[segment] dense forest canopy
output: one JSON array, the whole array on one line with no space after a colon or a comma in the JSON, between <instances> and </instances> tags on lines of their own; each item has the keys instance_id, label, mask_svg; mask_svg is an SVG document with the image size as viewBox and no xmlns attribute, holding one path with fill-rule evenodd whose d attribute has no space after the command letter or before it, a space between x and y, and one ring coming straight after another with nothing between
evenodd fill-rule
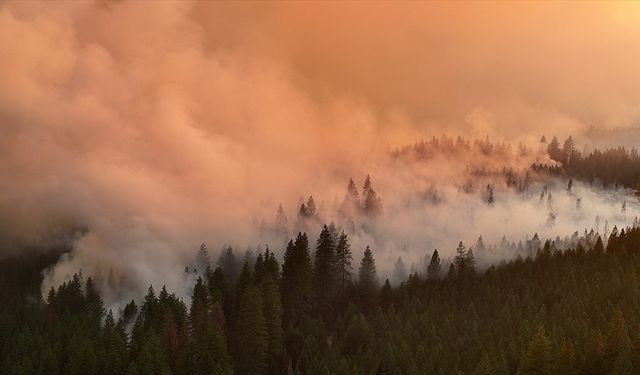
<instances>
[{"instance_id":1,"label":"dense forest canopy","mask_svg":"<svg viewBox=\"0 0 640 375\"><path fill-rule=\"evenodd\" d=\"M477 237L449 238L448 245L414 254L406 250L391 252L378 246L396 207L394 196L380 194L372 175L366 175L361 185L349 178L343 199L331 210L311 195L301 198L295 215L278 206L273 219L262 221L260 232L273 244L240 251L228 245L211 254L204 242L192 260L168 279L178 279L181 287L173 290L162 283L149 285L144 295L133 293L126 274L111 269L88 274L78 268L60 284L51 283L51 271L67 263L74 244L91 230L83 227L53 243L69 244L36 256L15 256L2 259L0 326L0 368L3 374L84 374L89 372L138 374L379 373L504 374L633 373L640 370L640 295L636 287L640 263L640 225L632 193L623 193L609 203L615 213L609 216L590 201L610 188L628 188L638 161L637 153L620 148L603 152L596 149L583 158L570 137L560 149L556 138L534 148L479 140L471 142L459 137L455 141L445 136L391 151L390 163L415 168L448 158L462 164L471 155L480 155L463 169L461 184L450 186L435 184L416 192L412 205L431 214L460 200L492 215L510 205L528 205L544 214L544 222L526 228L534 233L518 238L496 237L494 233L481 233ZM596 159L603 165L625 164L630 173L611 174L608 168L599 168ZM540 159L540 152L550 158L519 169L523 160ZM560 231L584 224L583 230ZM538 233L560 233L550 238Z\"/></svg>"},{"instance_id":2,"label":"dense forest canopy","mask_svg":"<svg viewBox=\"0 0 640 375\"><path fill-rule=\"evenodd\" d=\"M0 0L0 374L156 375L175 374L436 374L441 375L640 374L640 155L636 146L640 135L640 7L634 2L561 2L227 1L80 1Z\"/></svg>"},{"instance_id":3,"label":"dense forest canopy","mask_svg":"<svg viewBox=\"0 0 640 375\"><path fill-rule=\"evenodd\" d=\"M150 286L144 298L130 302L120 312L106 309L93 277L77 274L42 298L37 294L39 277L31 277L54 260L48 257L2 260L3 303L0 312L0 366L3 374L79 374L94 373L159 374L354 373L401 374L439 373L498 374L585 374L604 373L629 374L640 371L640 291L637 278L640 271L640 227L614 228L608 239L592 233L576 238L571 248L561 241L536 239L537 250L483 270L477 269L475 254L484 252L480 238L474 249L459 242L456 256L449 262L440 259L435 249L421 270L409 274L397 288L382 280L376 269L375 252L367 247L361 260L352 257L348 235L324 224L319 237L311 241L304 232L289 241L282 265L268 248L254 259L238 257L229 248L214 263L203 243L195 258L202 269L186 268L184 276L196 279L190 300L184 300L161 286Z\"/></svg>"}]
</instances>

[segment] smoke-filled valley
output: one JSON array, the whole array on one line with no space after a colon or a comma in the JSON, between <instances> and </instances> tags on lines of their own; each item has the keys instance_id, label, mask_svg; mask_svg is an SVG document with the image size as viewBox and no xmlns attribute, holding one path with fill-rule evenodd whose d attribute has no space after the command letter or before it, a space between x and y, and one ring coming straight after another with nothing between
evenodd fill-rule
<instances>
[{"instance_id":1,"label":"smoke-filled valley","mask_svg":"<svg viewBox=\"0 0 640 375\"><path fill-rule=\"evenodd\" d=\"M637 150L640 91L639 9L631 3L570 4L463 2L456 3L184 2L105 1L85 2L6 1L0 4L0 371L5 374L554 374L640 373L640 293L636 289L640 263L640 157Z\"/></svg>"}]
</instances>

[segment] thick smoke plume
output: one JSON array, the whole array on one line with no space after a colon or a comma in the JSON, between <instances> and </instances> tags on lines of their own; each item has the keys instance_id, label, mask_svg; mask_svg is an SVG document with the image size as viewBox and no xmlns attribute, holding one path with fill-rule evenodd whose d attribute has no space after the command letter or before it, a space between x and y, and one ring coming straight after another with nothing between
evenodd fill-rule
<instances>
[{"instance_id":1,"label":"thick smoke plume","mask_svg":"<svg viewBox=\"0 0 640 375\"><path fill-rule=\"evenodd\" d=\"M535 232L552 237L595 226L595 218L621 223L619 204L629 198L627 217L637 212L630 198L595 191L576 183L572 194L564 193L564 180L547 186L553 197L555 221L548 224L550 208L539 207L536 198L547 182L532 181L529 197L487 178L466 192L465 185L476 169L499 170L509 167L522 176L531 163L547 160L537 141L541 134L560 127L585 138L598 123L608 131L632 126L638 115L636 103L640 97L636 61L626 58L611 70L611 56L640 56L628 53L627 33L638 34L634 23L615 8L585 10L571 27L554 23L563 30L576 30L559 41L538 28L540 18L553 20L567 10L559 6L526 14L514 13L512 23L494 23L492 17L509 10L497 5L479 19L472 19L473 9L447 5L377 5L365 10L355 5L240 4L220 3L99 1L95 2L6 2L0 5L0 200L2 255L38 248L79 235L74 250L46 274L45 289L77 272L111 274L134 295L151 283L177 290L184 287L182 272L203 240L213 250L229 244L238 249L269 243L278 250L281 245L265 230L282 204L294 232L300 195L314 195L324 219L343 225L338 213L350 176L361 186L364 176L369 173L385 207L377 219L352 227L354 249L375 246L380 269L388 273L398 256L415 265L436 246L449 256L459 240L474 241L481 234L490 243L505 235L514 242ZM513 141L507 154L478 159L475 152L427 162L400 160L390 151L428 135L446 133ZM581 30L594 25L605 33L588 46L578 43L575 52L604 57L603 50L610 52L607 61L596 60L579 70L557 68L575 63L573 55L559 47L583 37ZM610 72L625 89L614 95L610 81L594 79L603 72ZM495 184L495 202L488 207L482 194L485 184ZM610 99L592 101L591 91ZM423 199L436 191L437 203ZM576 212L576 196L584 203ZM320 226L309 229L313 238Z\"/></svg>"}]
</instances>

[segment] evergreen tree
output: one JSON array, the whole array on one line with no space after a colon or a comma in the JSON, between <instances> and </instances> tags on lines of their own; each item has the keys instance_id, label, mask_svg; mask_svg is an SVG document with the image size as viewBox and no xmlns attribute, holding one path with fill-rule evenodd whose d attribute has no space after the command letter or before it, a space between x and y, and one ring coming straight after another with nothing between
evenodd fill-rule
<instances>
[{"instance_id":1,"label":"evergreen tree","mask_svg":"<svg viewBox=\"0 0 640 375\"><path fill-rule=\"evenodd\" d=\"M364 213L370 216L374 216L380 214L382 210L382 203L381 199L377 194L373 188L371 180L371 177L367 174L363 188L363 202L362 204Z\"/></svg>"},{"instance_id":2,"label":"evergreen tree","mask_svg":"<svg viewBox=\"0 0 640 375\"><path fill-rule=\"evenodd\" d=\"M316 213L316 205L314 200L312 196L309 196L309 197L306 203L306 216L309 217L315 217Z\"/></svg>"},{"instance_id":3,"label":"evergreen tree","mask_svg":"<svg viewBox=\"0 0 640 375\"><path fill-rule=\"evenodd\" d=\"M544 328L540 326L531 340L527 349L522 358L518 374L525 375L538 375L553 374L554 366L553 362L551 342L546 335Z\"/></svg>"},{"instance_id":4,"label":"evergreen tree","mask_svg":"<svg viewBox=\"0 0 640 375\"><path fill-rule=\"evenodd\" d=\"M335 294L335 285L337 280L336 271L336 259L334 239L326 223L322 228L320 235L317 241L313 274L313 286L315 297L315 304L320 314L326 318L329 314L333 305Z\"/></svg>"},{"instance_id":5,"label":"evergreen tree","mask_svg":"<svg viewBox=\"0 0 640 375\"><path fill-rule=\"evenodd\" d=\"M493 204L495 201L493 186L488 184L486 187L487 203L489 205L493 205Z\"/></svg>"},{"instance_id":6,"label":"evergreen tree","mask_svg":"<svg viewBox=\"0 0 640 375\"><path fill-rule=\"evenodd\" d=\"M308 241L306 234L299 233L295 241L290 241L285 252L282 274L282 294L284 317L285 322L296 324L308 313L311 299L311 283L312 269Z\"/></svg>"},{"instance_id":7,"label":"evergreen tree","mask_svg":"<svg viewBox=\"0 0 640 375\"><path fill-rule=\"evenodd\" d=\"M201 274L205 274L205 271L210 268L210 260L208 250L206 244L202 243L197 254L195 264L195 269Z\"/></svg>"},{"instance_id":8,"label":"evergreen tree","mask_svg":"<svg viewBox=\"0 0 640 375\"><path fill-rule=\"evenodd\" d=\"M223 252L220 257L218 261L218 266L220 266L227 280L227 285L235 285L236 280L238 276L239 270L239 266L233 250L231 246L228 246Z\"/></svg>"},{"instance_id":9,"label":"evergreen tree","mask_svg":"<svg viewBox=\"0 0 640 375\"><path fill-rule=\"evenodd\" d=\"M236 352L235 368L238 374L258 374L262 373L267 364L267 352L269 340L266 322L263 311L263 299L260 290L254 286L250 286L244 290L240 300L236 330L237 347Z\"/></svg>"},{"instance_id":10,"label":"evergreen tree","mask_svg":"<svg viewBox=\"0 0 640 375\"><path fill-rule=\"evenodd\" d=\"M427 279L433 280L438 279L441 277L442 271L441 266L441 262L437 249L435 249L431 257L431 259L427 268Z\"/></svg>"},{"instance_id":11,"label":"evergreen tree","mask_svg":"<svg viewBox=\"0 0 640 375\"><path fill-rule=\"evenodd\" d=\"M230 373L231 369L230 361L227 352L225 336L221 325L214 321L207 289L201 278L198 278L194 287L189 316L190 324L190 341L189 360L191 373L204 374L219 373L223 374Z\"/></svg>"},{"instance_id":12,"label":"evergreen tree","mask_svg":"<svg viewBox=\"0 0 640 375\"><path fill-rule=\"evenodd\" d=\"M275 257L275 253L271 252L268 246L266 246L264 260L264 264L265 274L270 274L273 280L278 283L280 279L280 269L279 264Z\"/></svg>"},{"instance_id":13,"label":"evergreen tree","mask_svg":"<svg viewBox=\"0 0 640 375\"><path fill-rule=\"evenodd\" d=\"M554 136L551 142L548 144L547 149L548 154L551 159L557 161L562 161L562 151L560 150L558 138Z\"/></svg>"},{"instance_id":14,"label":"evergreen tree","mask_svg":"<svg viewBox=\"0 0 640 375\"><path fill-rule=\"evenodd\" d=\"M455 271L459 277L465 277L470 275L474 273L475 269L475 258L472 249L467 250L461 240L456 250L456 254L453 264L455 268Z\"/></svg>"},{"instance_id":15,"label":"evergreen tree","mask_svg":"<svg viewBox=\"0 0 640 375\"><path fill-rule=\"evenodd\" d=\"M349 180L347 191L348 197L351 202L354 206L354 207L358 207L360 204L360 199L359 195L358 190L353 179L351 177Z\"/></svg>"},{"instance_id":16,"label":"evergreen tree","mask_svg":"<svg viewBox=\"0 0 640 375\"><path fill-rule=\"evenodd\" d=\"M375 260L369 246L367 246L360 264L359 273L359 282L358 287L363 307L367 312L374 304L378 286Z\"/></svg>"},{"instance_id":17,"label":"evergreen tree","mask_svg":"<svg viewBox=\"0 0 640 375\"><path fill-rule=\"evenodd\" d=\"M281 372L284 352L283 341L282 316L283 312L281 302L281 297L278 286L274 281L270 273L267 273L262 281L261 285L263 300L263 307L267 336L267 366L266 373L273 374L278 374Z\"/></svg>"},{"instance_id":18,"label":"evergreen tree","mask_svg":"<svg viewBox=\"0 0 640 375\"><path fill-rule=\"evenodd\" d=\"M632 374L632 346L624 318L620 310L616 309L612 315L611 319L608 325L607 333L605 341L604 355L605 365L609 373L616 374Z\"/></svg>"},{"instance_id":19,"label":"evergreen tree","mask_svg":"<svg viewBox=\"0 0 640 375\"><path fill-rule=\"evenodd\" d=\"M160 339L153 329L147 332L139 354L136 360L138 374L143 375L170 375L171 373L167 363L165 352Z\"/></svg>"},{"instance_id":20,"label":"evergreen tree","mask_svg":"<svg viewBox=\"0 0 640 375\"><path fill-rule=\"evenodd\" d=\"M239 301L241 296L246 288L253 284L254 280L254 276L251 270L248 260L245 260L238 279L236 286L236 301Z\"/></svg>"},{"instance_id":21,"label":"evergreen tree","mask_svg":"<svg viewBox=\"0 0 640 375\"><path fill-rule=\"evenodd\" d=\"M342 231L338 239L336 247L336 270L339 295L343 298L351 282L353 268L351 262L353 260L347 235Z\"/></svg>"}]
</instances>

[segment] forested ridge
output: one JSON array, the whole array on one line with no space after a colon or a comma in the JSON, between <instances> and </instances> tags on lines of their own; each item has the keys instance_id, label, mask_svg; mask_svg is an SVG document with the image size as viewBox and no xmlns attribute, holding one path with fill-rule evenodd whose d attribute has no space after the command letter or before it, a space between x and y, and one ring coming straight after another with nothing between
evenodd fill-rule
<instances>
[{"instance_id":1,"label":"forested ridge","mask_svg":"<svg viewBox=\"0 0 640 375\"><path fill-rule=\"evenodd\" d=\"M622 146L601 150L596 148L589 152L583 153L577 150L575 140L570 136L560 145L558 138L554 136L547 146L547 152L550 158L560 165L533 165L533 169L537 171L544 171L557 174L563 171L571 177L578 178L607 187L624 187L638 190L640 186L640 155L635 147L628 149ZM547 143L544 135L540 142Z\"/></svg>"},{"instance_id":2,"label":"forested ridge","mask_svg":"<svg viewBox=\"0 0 640 375\"><path fill-rule=\"evenodd\" d=\"M435 250L422 271L414 273L396 288L378 279L374 250L367 248L362 259L352 260L348 236L325 225L314 243L302 232L288 243L282 266L268 248L253 260L237 261L230 247L216 262L212 262L204 245L197 258L210 265L197 278L190 301L185 301L160 286L151 286L142 301L131 301L123 311L107 311L92 279L79 274L39 299L37 276L48 260L44 258L26 261L15 258L2 260L3 301L0 314L0 371L4 374L260 374L301 373L312 374L630 374L640 372L640 228L614 229L605 244L598 235L594 241L578 241L574 248L559 248L555 241L546 241L533 254L481 270L476 268L473 251L459 242L456 255L448 265Z\"/></svg>"}]
</instances>

